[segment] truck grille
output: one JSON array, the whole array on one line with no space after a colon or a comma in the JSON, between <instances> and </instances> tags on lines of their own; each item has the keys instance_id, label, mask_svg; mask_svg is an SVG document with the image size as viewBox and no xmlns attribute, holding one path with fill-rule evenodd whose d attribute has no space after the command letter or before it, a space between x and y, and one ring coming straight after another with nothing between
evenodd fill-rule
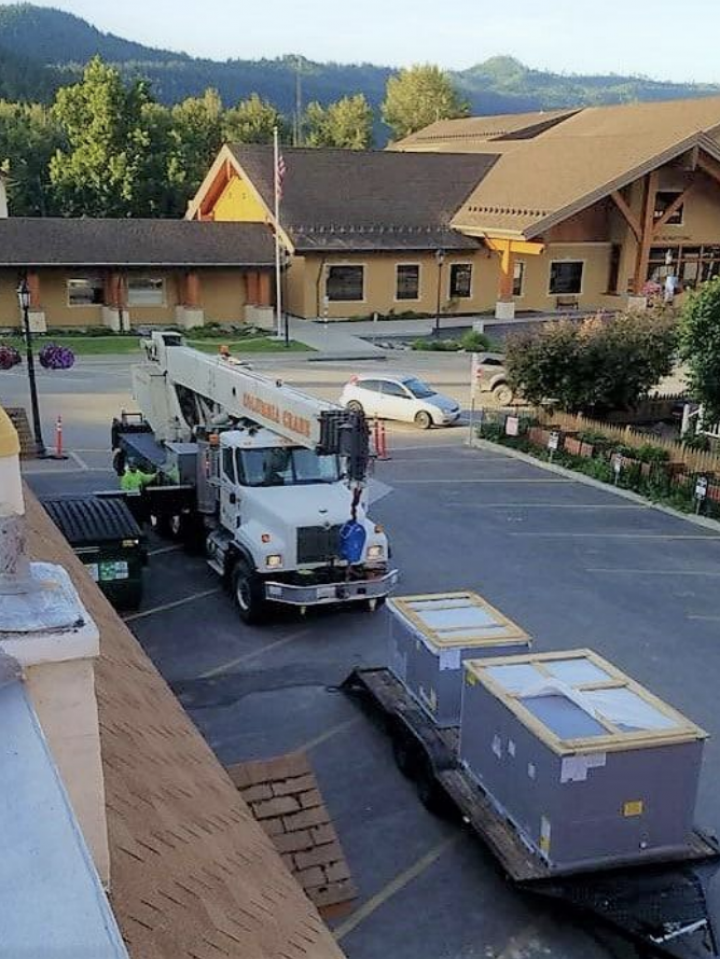
<instances>
[{"instance_id":1,"label":"truck grille","mask_svg":"<svg viewBox=\"0 0 720 959\"><path fill-rule=\"evenodd\" d=\"M297 564L310 563L321 563L331 559L339 559L340 536L341 524L326 528L321 526L305 527L298 528L297 535Z\"/></svg>"}]
</instances>

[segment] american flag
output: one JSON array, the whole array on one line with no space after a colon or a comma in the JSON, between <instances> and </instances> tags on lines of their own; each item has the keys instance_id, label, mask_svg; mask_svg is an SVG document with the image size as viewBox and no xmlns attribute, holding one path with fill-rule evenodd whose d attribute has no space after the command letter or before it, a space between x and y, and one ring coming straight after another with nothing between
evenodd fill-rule
<instances>
[{"instance_id":1,"label":"american flag","mask_svg":"<svg viewBox=\"0 0 720 959\"><path fill-rule=\"evenodd\" d=\"M283 156L280 152L277 156L275 175L275 188L278 199L281 199L283 195L283 186L287 170L286 164Z\"/></svg>"}]
</instances>

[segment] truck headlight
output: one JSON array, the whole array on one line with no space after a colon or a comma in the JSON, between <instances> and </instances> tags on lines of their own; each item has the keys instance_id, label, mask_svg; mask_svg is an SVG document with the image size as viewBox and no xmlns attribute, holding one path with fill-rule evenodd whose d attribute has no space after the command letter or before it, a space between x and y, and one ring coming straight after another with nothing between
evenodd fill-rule
<instances>
[{"instance_id":1,"label":"truck headlight","mask_svg":"<svg viewBox=\"0 0 720 959\"><path fill-rule=\"evenodd\" d=\"M283 559L282 555L278 554L271 554L266 557L266 568L277 568L283 566Z\"/></svg>"},{"instance_id":2,"label":"truck headlight","mask_svg":"<svg viewBox=\"0 0 720 959\"><path fill-rule=\"evenodd\" d=\"M375 560L384 558L384 549L383 545L370 545L367 551L367 560Z\"/></svg>"}]
</instances>

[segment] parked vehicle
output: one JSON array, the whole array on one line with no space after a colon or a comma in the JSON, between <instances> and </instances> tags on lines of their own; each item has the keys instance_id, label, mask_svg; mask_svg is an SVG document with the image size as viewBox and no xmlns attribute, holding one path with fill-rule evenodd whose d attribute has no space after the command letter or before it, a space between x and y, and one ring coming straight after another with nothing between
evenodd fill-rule
<instances>
[{"instance_id":1,"label":"parked vehicle","mask_svg":"<svg viewBox=\"0 0 720 959\"><path fill-rule=\"evenodd\" d=\"M484 352L478 354L475 367L476 375L476 389L480 392L490 392L498 404L502 406L509 406L515 398L515 394L509 383L503 354L497 353Z\"/></svg>"},{"instance_id":2,"label":"parked vehicle","mask_svg":"<svg viewBox=\"0 0 720 959\"><path fill-rule=\"evenodd\" d=\"M259 374L222 356L215 357L187 348L178 333L158 331L147 341L148 361L133 368L133 393L142 413L123 414L112 423L112 447L124 455L150 464L160 480L128 495L134 506L137 499L160 528L204 545L210 567L231 586L241 618L248 623L262 621L270 604L286 604L302 608L331 603L363 603L374 610L394 588L399 573L389 565L389 546L385 531L367 515L368 430L364 417L303 393L277 379Z\"/></svg>"},{"instance_id":3,"label":"parked vehicle","mask_svg":"<svg viewBox=\"0 0 720 959\"><path fill-rule=\"evenodd\" d=\"M340 404L350 411L361 412L366 416L415 423L420 429L428 429L434 426L449 426L457 422L460 416L460 407L454 399L437 392L430 386L412 375L386 375L369 374L354 376L345 386L340 398Z\"/></svg>"}]
</instances>

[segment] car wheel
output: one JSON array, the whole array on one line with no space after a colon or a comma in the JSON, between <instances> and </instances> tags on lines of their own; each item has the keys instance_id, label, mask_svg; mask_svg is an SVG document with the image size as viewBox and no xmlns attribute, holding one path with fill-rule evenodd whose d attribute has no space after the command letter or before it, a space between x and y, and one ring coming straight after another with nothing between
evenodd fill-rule
<instances>
[{"instance_id":1,"label":"car wheel","mask_svg":"<svg viewBox=\"0 0 720 959\"><path fill-rule=\"evenodd\" d=\"M432 416L426 411L421 410L414 416L414 422L417 427L424 430L430 429L433 424Z\"/></svg>"},{"instance_id":2,"label":"car wheel","mask_svg":"<svg viewBox=\"0 0 720 959\"><path fill-rule=\"evenodd\" d=\"M347 410L355 413L362 414L364 413L364 409L362 405L359 401L355 400L350 400L346 405Z\"/></svg>"},{"instance_id":3,"label":"car wheel","mask_svg":"<svg viewBox=\"0 0 720 959\"><path fill-rule=\"evenodd\" d=\"M241 619L248 624L256 624L262 622L267 612L267 605L264 597L262 580L248 566L244 561L239 561L234 567L231 579L232 594Z\"/></svg>"},{"instance_id":4,"label":"car wheel","mask_svg":"<svg viewBox=\"0 0 720 959\"><path fill-rule=\"evenodd\" d=\"M500 383L493 388L493 395L496 401L502 406L506 406L510 404L514 397L513 389L506 383Z\"/></svg>"}]
</instances>

